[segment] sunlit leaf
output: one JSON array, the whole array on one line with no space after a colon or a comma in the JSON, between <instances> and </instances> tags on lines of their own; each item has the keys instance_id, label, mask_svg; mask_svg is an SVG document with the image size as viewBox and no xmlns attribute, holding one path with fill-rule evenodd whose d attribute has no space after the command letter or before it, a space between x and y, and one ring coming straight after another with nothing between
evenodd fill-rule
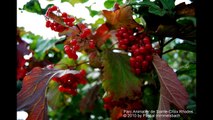
<instances>
[{"instance_id":1,"label":"sunlit leaf","mask_svg":"<svg viewBox=\"0 0 213 120\"><path fill-rule=\"evenodd\" d=\"M45 68L35 67L26 77L25 75L23 82L21 91L17 94L17 111L21 111L22 110L28 112L28 116L27 120L48 120L47 109L47 100L45 96L47 86L52 77L59 77L65 74L69 73L76 74L80 72L73 70L57 70Z\"/></svg>"},{"instance_id":2,"label":"sunlit leaf","mask_svg":"<svg viewBox=\"0 0 213 120\"><path fill-rule=\"evenodd\" d=\"M30 0L30 1L26 3L23 7L23 9L29 12L40 14L44 14L42 13L42 9L38 0Z\"/></svg>"},{"instance_id":3,"label":"sunlit leaf","mask_svg":"<svg viewBox=\"0 0 213 120\"><path fill-rule=\"evenodd\" d=\"M67 57L63 57L55 66L55 68L60 69L68 69L70 67L75 65L75 64L74 60Z\"/></svg>"},{"instance_id":4,"label":"sunlit leaf","mask_svg":"<svg viewBox=\"0 0 213 120\"><path fill-rule=\"evenodd\" d=\"M114 29L121 28L119 27L124 26L128 28L134 28L140 25L133 19L132 14L132 10L131 6L120 6L120 9L113 11L104 10L102 11L104 16L106 17L107 23L110 27L110 28Z\"/></svg>"},{"instance_id":5,"label":"sunlit leaf","mask_svg":"<svg viewBox=\"0 0 213 120\"><path fill-rule=\"evenodd\" d=\"M88 7L86 7L89 11L90 12L90 16L93 17L101 12L94 10L91 9L91 6Z\"/></svg>"},{"instance_id":6,"label":"sunlit leaf","mask_svg":"<svg viewBox=\"0 0 213 120\"><path fill-rule=\"evenodd\" d=\"M92 27L95 28L99 27L99 25L103 24L105 22L104 19L105 18L99 18L94 22L96 23L92 24Z\"/></svg>"},{"instance_id":7,"label":"sunlit leaf","mask_svg":"<svg viewBox=\"0 0 213 120\"><path fill-rule=\"evenodd\" d=\"M112 8L115 2L113 1L107 0L104 2L104 6L108 9Z\"/></svg>"},{"instance_id":8,"label":"sunlit leaf","mask_svg":"<svg viewBox=\"0 0 213 120\"><path fill-rule=\"evenodd\" d=\"M104 89L112 94L115 100L121 98L127 97L132 98L137 97L135 96L140 95L141 91L141 81L131 72L129 62L129 56L117 53L114 53L110 51L106 51L103 55L103 63L104 67L103 72L103 84L102 84Z\"/></svg>"},{"instance_id":9,"label":"sunlit leaf","mask_svg":"<svg viewBox=\"0 0 213 120\"><path fill-rule=\"evenodd\" d=\"M154 54L153 57L153 64L157 72L160 83L161 88L160 89L160 98L158 108L158 110L164 110L168 111L170 110L170 106L171 104L175 106L176 108L180 110L184 110L188 102L189 98L188 93L187 93L185 88L184 87L178 79L176 74L163 59L161 59L158 55ZM161 117L157 117L157 120L168 120L171 118ZM166 113L169 114L171 113Z\"/></svg>"}]
</instances>

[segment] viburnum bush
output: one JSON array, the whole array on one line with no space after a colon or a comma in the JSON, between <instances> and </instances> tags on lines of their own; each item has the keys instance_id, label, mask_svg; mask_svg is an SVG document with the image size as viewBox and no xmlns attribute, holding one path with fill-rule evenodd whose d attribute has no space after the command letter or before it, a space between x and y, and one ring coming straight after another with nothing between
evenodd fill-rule
<instances>
[{"instance_id":1,"label":"viburnum bush","mask_svg":"<svg viewBox=\"0 0 213 120\"><path fill-rule=\"evenodd\" d=\"M55 39L48 41L40 41L41 37L27 33L22 29L17 29L17 83L21 83L17 93L17 111L23 110L27 112L28 116L27 120L45 120L49 118L56 119L104 119L109 118L113 120L129 119L138 120L142 120L155 119L159 120L182 119L193 119L195 114L194 101L194 86L190 86L190 81L185 82L183 74L189 74L193 77L189 79L194 82L195 70L195 65L194 61L190 61L190 54L192 58L195 51L195 34L196 26L194 16L194 3L188 4L182 3L175 6L174 1L159 0L153 1L146 0L124 3L120 1L115 2L105 1L105 6L114 5L111 9L101 11L105 21L99 25L95 27L85 23L80 19L63 11L56 5L48 5L45 9L39 8L41 12L37 10L33 9L39 2L31 1L26 4L23 8L28 11L44 15L46 29L50 29L58 33L58 35L64 37L61 39ZM178 57L177 61L183 64L188 63L182 66L170 67L173 54L168 53L174 52L178 55L182 54L182 57ZM32 43L28 43L23 40L23 34L29 39L34 39ZM180 39L184 42L176 43L176 39ZM24 56L31 54L30 58L26 59ZM91 13L95 11L88 7ZM168 44L175 44L172 48ZM179 53L185 51L185 53Z\"/></svg>"}]
</instances>

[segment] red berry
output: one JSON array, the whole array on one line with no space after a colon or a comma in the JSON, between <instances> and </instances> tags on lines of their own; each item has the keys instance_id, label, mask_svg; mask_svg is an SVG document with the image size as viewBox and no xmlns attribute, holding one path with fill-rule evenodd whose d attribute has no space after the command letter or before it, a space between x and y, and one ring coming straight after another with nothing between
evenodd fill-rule
<instances>
[{"instance_id":1,"label":"red berry","mask_svg":"<svg viewBox=\"0 0 213 120\"><path fill-rule=\"evenodd\" d=\"M144 60L142 63L142 68L147 68L148 66L148 61Z\"/></svg>"},{"instance_id":2,"label":"red berry","mask_svg":"<svg viewBox=\"0 0 213 120\"><path fill-rule=\"evenodd\" d=\"M133 67L136 61L137 60L133 57L131 57L129 61L130 61L130 66L132 66Z\"/></svg>"},{"instance_id":3,"label":"red berry","mask_svg":"<svg viewBox=\"0 0 213 120\"><path fill-rule=\"evenodd\" d=\"M59 85L58 89L60 92L64 92L65 90L65 88L61 85Z\"/></svg>"},{"instance_id":4,"label":"red berry","mask_svg":"<svg viewBox=\"0 0 213 120\"><path fill-rule=\"evenodd\" d=\"M147 55L145 59L146 61L151 62L153 59L154 58L150 55Z\"/></svg>"},{"instance_id":5,"label":"red berry","mask_svg":"<svg viewBox=\"0 0 213 120\"><path fill-rule=\"evenodd\" d=\"M140 55L140 53L139 49L137 49L135 50L133 55L136 56Z\"/></svg>"},{"instance_id":6,"label":"red berry","mask_svg":"<svg viewBox=\"0 0 213 120\"><path fill-rule=\"evenodd\" d=\"M50 10L52 12L57 10L58 9L57 6L56 7L55 5L51 7Z\"/></svg>"},{"instance_id":7,"label":"red berry","mask_svg":"<svg viewBox=\"0 0 213 120\"><path fill-rule=\"evenodd\" d=\"M95 44L94 40L91 39L89 42L89 48L94 49L95 48Z\"/></svg>"},{"instance_id":8,"label":"red berry","mask_svg":"<svg viewBox=\"0 0 213 120\"><path fill-rule=\"evenodd\" d=\"M151 51L152 47L151 44L145 44L145 47L147 51Z\"/></svg>"},{"instance_id":9,"label":"red berry","mask_svg":"<svg viewBox=\"0 0 213 120\"><path fill-rule=\"evenodd\" d=\"M143 43L146 44L150 44L150 38L147 36L143 38Z\"/></svg>"},{"instance_id":10,"label":"red berry","mask_svg":"<svg viewBox=\"0 0 213 120\"><path fill-rule=\"evenodd\" d=\"M62 17L67 18L68 16L69 15L65 12L63 12L62 15Z\"/></svg>"},{"instance_id":11,"label":"red berry","mask_svg":"<svg viewBox=\"0 0 213 120\"><path fill-rule=\"evenodd\" d=\"M73 46L73 51L77 51L81 48L80 47L77 43L77 45Z\"/></svg>"},{"instance_id":12,"label":"red berry","mask_svg":"<svg viewBox=\"0 0 213 120\"><path fill-rule=\"evenodd\" d=\"M85 76L86 74L86 70L82 69L80 72L80 75Z\"/></svg>"},{"instance_id":13,"label":"red berry","mask_svg":"<svg viewBox=\"0 0 213 120\"><path fill-rule=\"evenodd\" d=\"M49 21L46 21L46 26L48 29L51 25L51 21L47 20Z\"/></svg>"},{"instance_id":14,"label":"red berry","mask_svg":"<svg viewBox=\"0 0 213 120\"><path fill-rule=\"evenodd\" d=\"M141 54L145 54L146 52L146 48L143 46L142 45L139 49L139 50Z\"/></svg>"},{"instance_id":15,"label":"red berry","mask_svg":"<svg viewBox=\"0 0 213 120\"><path fill-rule=\"evenodd\" d=\"M127 48L127 46L123 44L118 47L124 50L128 49Z\"/></svg>"},{"instance_id":16,"label":"red berry","mask_svg":"<svg viewBox=\"0 0 213 120\"><path fill-rule=\"evenodd\" d=\"M139 55L137 56L136 57L136 61L138 62L142 62L143 60L143 56Z\"/></svg>"},{"instance_id":17,"label":"red berry","mask_svg":"<svg viewBox=\"0 0 213 120\"><path fill-rule=\"evenodd\" d=\"M133 46L132 44L131 51L134 52L137 48L138 50L138 47L135 43Z\"/></svg>"},{"instance_id":18,"label":"red berry","mask_svg":"<svg viewBox=\"0 0 213 120\"><path fill-rule=\"evenodd\" d=\"M103 99L104 103L110 103L112 100L112 96L107 96L109 97L104 97Z\"/></svg>"},{"instance_id":19,"label":"red berry","mask_svg":"<svg viewBox=\"0 0 213 120\"><path fill-rule=\"evenodd\" d=\"M138 68L135 69L135 74L138 75L141 73L141 70Z\"/></svg>"},{"instance_id":20,"label":"red berry","mask_svg":"<svg viewBox=\"0 0 213 120\"><path fill-rule=\"evenodd\" d=\"M72 39L70 42L71 45L74 46L77 44L77 40L76 39Z\"/></svg>"}]
</instances>

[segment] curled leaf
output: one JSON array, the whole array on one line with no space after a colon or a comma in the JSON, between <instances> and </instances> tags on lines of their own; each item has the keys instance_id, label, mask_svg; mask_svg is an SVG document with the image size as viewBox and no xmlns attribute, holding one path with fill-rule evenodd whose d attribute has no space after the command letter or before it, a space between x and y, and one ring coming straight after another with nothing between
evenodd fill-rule
<instances>
[{"instance_id":1,"label":"curled leaf","mask_svg":"<svg viewBox=\"0 0 213 120\"><path fill-rule=\"evenodd\" d=\"M19 111L23 110L27 112L28 112L28 116L27 120L48 120L47 109L47 100L45 95L48 84L52 77L59 76L69 73L77 74L78 72L79 71L71 70L57 70L45 68L35 67L32 71L28 73L28 75L24 77L21 91L17 94L17 111Z\"/></svg>"},{"instance_id":2,"label":"curled leaf","mask_svg":"<svg viewBox=\"0 0 213 120\"><path fill-rule=\"evenodd\" d=\"M188 94L186 90L181 84L177 77L176 73L174 72L172 68L170 68L168 64L162 59L157 55L154 54L153 57L153 64L157 72L160 83L161 88L160 89L160 98L158 108L159 111L165 110L163 111L169 111L170 109L170 105L173 104L176 108L180 110L184 110L186 105L187 105L189 98ZM157 120L170 120L170 118L168 117L157 117ZM169 116L169 113L165 113L168 114Z\"/></svg>"}]
</instances>

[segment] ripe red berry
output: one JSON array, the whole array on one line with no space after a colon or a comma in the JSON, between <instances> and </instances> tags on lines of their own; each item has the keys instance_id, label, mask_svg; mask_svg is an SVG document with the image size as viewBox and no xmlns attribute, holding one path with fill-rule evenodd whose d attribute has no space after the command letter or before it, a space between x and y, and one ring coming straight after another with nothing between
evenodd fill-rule
<instances>
[{"instance_id":1,"label":"ripe red berry","mask_svg":"<svg viewBox=\"0 0 213 120\"><path fill-rule=\"evenodd\" d=\"M63 18L67 18L68 16L69 15L65 12L63 12L62 15Z\"/></svg>"},{"instance_id":2,"label":"ripe red berry","mask_svg":"<svg viewBox=\"0 0 213 120\"><path fill-rule=\"evenodd\" d=\"M89 47L90 49L94 49L95 47L95 43L93 39L92 38L89 42Z\"/></svg>"},{"instance_id":3,"label":"ripe red berry","mask_svg":"<svg viewBox=\"0 0 213 120\"><path fill-rule=\"evenodd\" d=\"M47 20L49 21L46 21L46 26L48 29L51 25L51 21Z\"/></svg>"},{"instance_id":4,"label":"ripe red berry","mask_svg":"<svg viewBox=\"0 0 213 120\"><path fill-rule=\"evenodd\" d=\"M58 7L54 5L54 6L51 7L50 10L52 12L57 10L58 8Z\"/></svg>"},{"instance_id":5,"label":"ripe red berry","mask_svg":"<svg viewBox=\"0 0 213 120\"><path fill-rule=\"evenodd\" d=\"M144 45L145 44L150 44L150 38L147 36L143 38Z\"/></svg>"},{"instance_id":6,"label":"ripe red berry","mask_svg":"<svg viewBox=\"0 0 213 120\"><path fill-rule=\"evenodd\" d=\"M72 39L70 42L71 45L73 46L77 45L77 40L76 39Z\"/></svg>"},{"instance_id":7,"label":"ripe red berry","mask_svg":"<svg viewBox=\"0 0 213 120\"><path fill-rule=\"evenodd\" d=\"M104 97L103 99L104 103L108 103L112 101L112 96L107 96L109 97Z\"/></svg>"},{"instance_id":8,"label":"ripe red berry","mask_svg":"<svg viewBox=\"0 0 213 120\"><path fill-rule=\"evenodd\" d=\"M152 47L151 44L145 44L145 47L147 51L151 51Z\"/></svg>"},{"instance_id":9,"label":"ripe red berry","mask_svg":"<svg viewBox=\"0 0 213 120\"><path fill-rule=\"evenodd\" d=\"M146 61L151 62L153 59L154 58L150 55L147 55L145 59Z\"/></svg>"}]
</instances>

